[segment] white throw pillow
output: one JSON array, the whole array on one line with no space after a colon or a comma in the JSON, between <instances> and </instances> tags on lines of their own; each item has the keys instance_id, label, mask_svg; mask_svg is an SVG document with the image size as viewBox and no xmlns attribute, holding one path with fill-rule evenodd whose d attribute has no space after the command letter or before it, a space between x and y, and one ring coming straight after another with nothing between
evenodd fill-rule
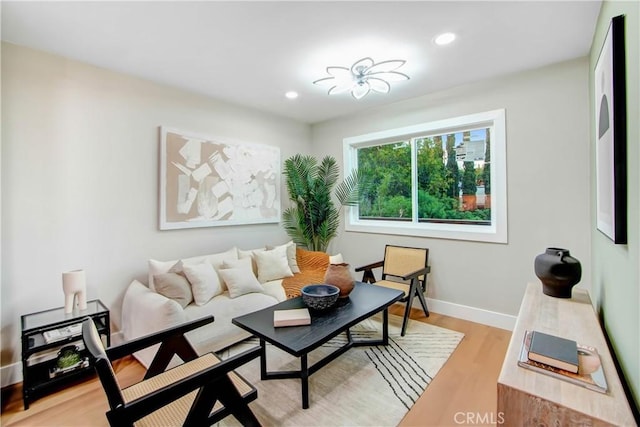
<instances>
[{"instance_id":1,"label":"white throw pillow","mask_svg":"<svg viewBox=\"0 0 640 427\"><path fill-rule=\"evenodd\" d=\"M253 274L252 263L251 258L241 258L243 259L224 261L220 269L219 270L229 269L234 268L238 268L245 269Z\"/></svg>"},{"instance_id":2,"label":"white throw pillow","mask_svg":"<svg viewBox=\"0 0 640 427\"><path fill-rule=\"evenodd\" d=\"M265 246L264 248L259 248L248 250L242 250L238 249L238 258L241 259L249 259L251 260L252 268L254 275L257 275L257 265L255 261L255 253L262 252L266 250Z\"/></svg>"},{"instance_id":3,"label":"white throw pillow","mask_svg":"<svg viewBox=\"0 0 640 427\"><path fill-rule=\"evenodd\" d=\"M238 251L235 246L230 249L224 252L204 256L206 260L216 268L220 268L223 262L229 260L238 260Z\"/></svg>"},{"instance_id":4,"label":"white throw pillow","mask_svg":"<svg viewBox=\"0 0 640 427\"><path fill-rule=\"evenodd\" d=\"M223 291L218 274L210 263L205 262L198 264L183 264L183 270L187 278L191 284L192 291L194 299L196 305L201 306L207 303L213 297L222 293Z\"/></svg>"},{"instance_id":5,"label":"white throw pillow","mask_svg":"<svg viewBox=\"0 0 640 427\"><path fill-rule=\"evenodd\" d=\"M217 273L219 278L219 281L222 287L222 293L226 289L223 278L218 274L218 270L220 269L225 261L232 261L238 259L238 252L235 246L230 249L224 252L205 256L204 258L213 266Z\"/></svg>"},{"instance_id":6,"label":"white throw pillow","mask_svg":"<svg viewBox=\"0 0 640 427\"><path fill-rule=\"evenodd\" d=\"M227 286L230 298L235 298L242 295L255 292L262 293L264 289L258 281L250 268L242 267L237 268L221 269L219 272Z\"/></svg>"},{"instance_id":7,"label":"white throw pillow","mask_svg":"<svg viewBox=\"0 0 640 427\"><path fill-rule=\"evenodd\" d=\"M330 256L329 257L329 263L332 264L339 264L344 263L343 257L341 253L338 253L338 254Z\"/></svg>"},{"instance_id":8,"label":"white throw pillow","mask_svg":"<svg viewBox=\"0 0 640 427\"><path fill-rule=\"evenodd\" d=\"M214 254L197 256L186 258L180 260L160 261L153 259L148 259L148 285L151 290L156 291L153 276L170 272L178 272L182 271L181 266L183 264L199 264L206 260L214 266L214 268L219 268L224 260L229 260L238 259L237 249L234 247L224 252Z\"/></svg>"},{"instance_id":9,"label":"white throw pillow","mask_svg":"<svg viewBox=\"0 0 640 427\"><path fill-rule=\"evenodd\" d=\"M292 273L301 273L300 269L297 263L297 258L296 245L292 240L287 243L276 247L267 246L267 250L278 249L276 248L286 247L286 252L287 260Z\"/></svg>"},{"instance_id":10,"label":"white throw pillow","mask_svg":"<svg viewBox=\"0 0 640 427\"><path fill-rule=\"evenodd\" d=\"M261 252L255 254L257 267L258 267L258 279L261 283L293 276L293 272L289 266L287 258L286 247L282 246L270 251Z\"/></svg>"}]
</instances>

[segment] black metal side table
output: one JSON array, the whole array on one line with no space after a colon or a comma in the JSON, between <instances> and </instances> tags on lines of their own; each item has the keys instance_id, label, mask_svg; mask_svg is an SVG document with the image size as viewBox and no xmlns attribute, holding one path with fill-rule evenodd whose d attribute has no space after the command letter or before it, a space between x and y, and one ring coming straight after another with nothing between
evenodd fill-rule
<instances>
[{"instance_id":1,"label":"black metal side table","mask_svg":"<svg viewBox=\"0 0 640 427\"><path fill-rule=\"evenodd\" d=\"M23 379L23 400L25 410L29 408L29 404L39 396L57 389L74 380L93 371L93 367L84 359L87 355L78 326L87 316L92 318L106 346L110 346L110 318L109 309L99 300L92 300L87 302L87 309L82 311L76 310L69 314L64 314L64 307L23 315L21 317L21 328ZM58 369L57 364L59 351L66 346L77 346L80 358L83 362L65 369ZM60 332L57 337L49 336L56 332Z\"/></svg>"}]
</instances>

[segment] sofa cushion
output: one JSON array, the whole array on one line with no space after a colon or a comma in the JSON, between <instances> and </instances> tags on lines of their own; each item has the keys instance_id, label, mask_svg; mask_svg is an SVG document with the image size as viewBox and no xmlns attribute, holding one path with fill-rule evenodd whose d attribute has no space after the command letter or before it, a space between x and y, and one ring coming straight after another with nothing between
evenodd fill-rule
<instances>
[{"instance_id":1,"label":"sofa cushion","mask_svg":"<svg viewBox=\"0 0 640 427\"><path fill-rule=\"evenodd\" d=\"M286 247L282 246L281 247L268 251L257 253L255 255L256 262L258 269L258 278L259 282L263 283L265 282L293 276L293 274L289 266L288 259L287 261Z\"/></svg>"},{"instance_id":2,"label":"sofa cushion","mask_svg":"<svg viewBox=\"0 0 640 427\"><path fill-rule=\"evenodd\" d=\"M210 263L205 261L199 264L183 264L183 269L191 285L195 304L200 306L205 304L213 297L223 292L218 274Z\"/></svg>"},{"instance_id":3,"label":"sofa cushion","mask_svg":"<svg viewBox=\"0 0 640 427\"><path fill-rule=\"evenodd\" d=\"M168 272L163 274L155 275L154 280L155 288L158 293L177 302L184 308L193 301L193 295L191 285L183 273Z\"/></svg>"},{"instance_id":4,"label":"sofa cushion","mask_svg":"<svg viewBox=\"0 0 640 427\"><path fill-rule=\"evenodd\" d=\"M202 306L190 305L184 309L187 320L195 320L207 315L213 315L215 320L205 327L187 333L188 339L195 347L199 354L214 351L218 351L250 336L250 333L232 324L231 320L235 317L266 308L279 302L276 298L263 293L254 293L246 294L239 298L230 298L227 291L210 300L208 304Z\"/></svg>"},{"instance_id":5,"label":"sofa cushion","mask_svg":"<svg viewBox=\"0 0 640 427\"><path fill-rule=\"evenodd\" d=\"M256 278L251 268L241 267L235 267L237 268L220 269L219 272L222 276L227 287L230 298L235 298L249 293L258 292L263 292L263 288Z\"/></svg>"},{"instance_id":6,"label":"sofa cushion","mask_svg":"<svg viewBox=\"0 0 640 427\"><path fill-rule=\"evenodd\" d=\"M177 325L188 320L185 314L188 307L195 307L194 303L183 309L177 302L151 290L143 284L134 279L127 289L124 296L122 307L122 331L125 342L126 341ZM148 368L159 345L136 352L134 356Z\"/></svg>"}]
</instances>

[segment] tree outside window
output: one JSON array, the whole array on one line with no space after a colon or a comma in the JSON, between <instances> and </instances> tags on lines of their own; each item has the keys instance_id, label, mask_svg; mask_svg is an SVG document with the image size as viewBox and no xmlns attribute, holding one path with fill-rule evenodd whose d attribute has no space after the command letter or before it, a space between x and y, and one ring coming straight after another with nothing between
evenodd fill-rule
<instances>
[{"instance_id":1,"label":"tree outside window","mask_svg":"<svg viewBox=\"0 0 640 427\"><path fill-rule=\"evenodd\" d=\"M366 172L369 185L364 192L364 199L359 208L359 217L364 220L389 219L397 221L412 221L414 201L417 198L417 221L422 222L469 222L481 224L490 224L491 215L490 207L486 205L486 187L483 182L490 182L490 168L485 168L489 153L488 146L489 128L482 128L447 134L418 137L405 141L399 141L357 149L358 169ZM412 145L416 156L415 170L412 170ZM415 188L411 185L415 174Z\"/></svg>"},{"instance_id":2,"label":"tree outside window","mask_svg":"<svg viewBox=\"0 0 640 427\"><path fill-rule=\"evenodd\" d=\"M469 115L345 138L344 143L345 169L356 168L364 175L369 185L363 191L363 202L346 213L345 231L353 231L507 243L506 152L505 110L494 110Z\"/></svg>"}]
</instances>

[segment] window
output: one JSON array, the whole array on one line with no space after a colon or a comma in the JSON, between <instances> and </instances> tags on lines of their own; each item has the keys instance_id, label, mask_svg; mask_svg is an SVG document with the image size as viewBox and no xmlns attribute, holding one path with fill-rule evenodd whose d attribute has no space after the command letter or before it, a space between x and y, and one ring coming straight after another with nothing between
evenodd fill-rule
<instances>
[{"instance_id":1,"label":"window","mask_svg":"<svg viewBox=\"0 0 640 427\"><path fill-rule=\"evenodd\" d=\"M343 141L345 169L359 169L367 178L368 184L363 192L363 200L358 207L347 210L346 231L355 231L507 243L505 116L504 109L347 138Z\"/></svg>"}]
</instances>

